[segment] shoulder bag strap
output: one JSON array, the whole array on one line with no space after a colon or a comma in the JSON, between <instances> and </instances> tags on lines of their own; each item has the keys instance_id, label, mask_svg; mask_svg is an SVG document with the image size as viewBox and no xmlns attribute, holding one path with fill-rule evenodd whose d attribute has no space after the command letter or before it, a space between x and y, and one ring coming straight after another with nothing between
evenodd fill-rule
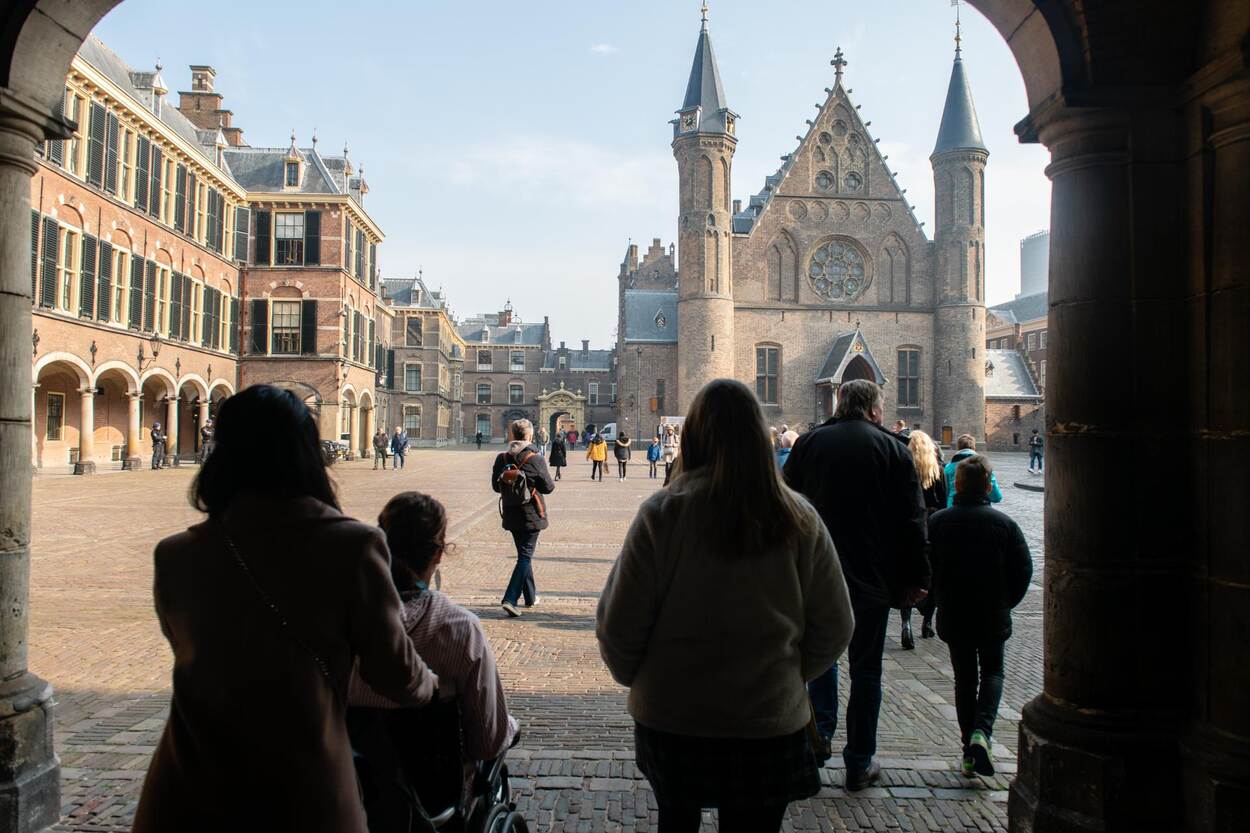
<instances>
[{"instance_id":1,"label":"shoulder bag strap","mask_svg":"<svg viewBox=\"0 0 1250 833\"><path fill-rule=\"evenodd\" d=\"M242 556L233 540L223 528L221 533L234 562L246 577L256 595L277 621L284 632L312 658L336 698L338 696L333 677L327 664L317 652L296 634L282 610L265 591Z\"/></svg>"}]
</instances>

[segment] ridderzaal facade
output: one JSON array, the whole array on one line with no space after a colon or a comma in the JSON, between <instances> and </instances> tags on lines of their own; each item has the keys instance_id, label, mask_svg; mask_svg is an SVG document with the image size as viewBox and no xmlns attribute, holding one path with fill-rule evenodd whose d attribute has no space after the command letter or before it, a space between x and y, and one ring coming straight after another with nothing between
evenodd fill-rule
<instances>
[{"instance_id":1,"label":"ridderzaal facade","mask_svg":"<svg viewBox=\"0 0 1250 833\"><path fill-rule=\"evenodd\" d=\"M35 424L31 459L38 468L70 467L84 475L104 466L138 468L152 457L150 430L159 421L169 438L165 460L174 465L199 453L200 431L221 400L244 386L265 381L293 390L313 408L324 438L345 441L349 455L368 454L376 409L388 407L379 377L391 339L392 313L379 291L377 248L383 233L362 206L367 184L346 156L327 156L309 147L259 148L247 146L213 86L214 69L192 65L192 88L172 107L159 68L136 72L92 35L71 62L63 103L65 117L77 126L71 139L43 144L31 190L32 377Z\"/></svg>"},{"instance_id":2,"label":"ridderzaal facade","mask_svg":"<svg viewBox=\"0 0 1250 833\"><path fill-rule=\"evenodd\" d=\"M805 426L830 417L839 385L853 379L872 379L886 388L886 424L899 418L947 443L963 432L985 437L985 173L987 156L958 45L931 163L936 183L935 237L928 238L842 82L846 63L840 49L834 59L835 83L797 146L745 208L731 196L737 115L728 105L705 19L699 36L684 101L674 121L672 147L679 170L679 212L676 251L656 240L642 259L631 245L620 270L617 354L630 368L618 374L621 401L645 402L650 420L684 413L695 393L711 379L733 376L754 387L771 425Z\"/></svg>"}]
</instances>

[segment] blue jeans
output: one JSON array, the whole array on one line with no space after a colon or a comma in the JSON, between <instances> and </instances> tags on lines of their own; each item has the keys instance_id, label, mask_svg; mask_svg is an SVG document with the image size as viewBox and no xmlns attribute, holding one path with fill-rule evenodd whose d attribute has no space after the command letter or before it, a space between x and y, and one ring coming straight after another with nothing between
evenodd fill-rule
<instances>
[{"instance_id":1,"label":"blue jeans","mask_svg":"<svg viewBox=\"0 0 1250 833\"><path fill-rule=\"evenodd\" d=\"M536 597L536 591L531 562L540 533L536 530L512 530L512 534L517 552L517 561L513 571L503 598L503 603L516 604L523 594L527 606L533 604Z\"/></svg>"},{"instance_id":2,"label":"blue jeans","mask_svg":"<svg viewBox=\"0 0 1250 833\"><path fill-rule=\"evenodd\" d=\"M1042 453L1037 451L1030 451L1029 464L1029 469L1039 471L1042 469L1043 459Z\"/></svg>"},{"instance_id":3,"label":"blue jeans","mask_svg":"<svg viewBox=\"0 0 1250 833\"><path fill-rule=\"evenodd\" d=\"M876 750L876 734L882 694L881 681L883 652L890 611L889 606L852 602L855 619L855 627L848 651L851 681L851 687L846 716L847 742L843 749L843 757L848 773L861 773L870 766ZM823 736L831 738L836 730L838 703L838 669L836 665L808 684L817 726Z\"/></svg>"},{"instance_id":4,"label":"blue jeans","mask_svg":"<svg viewBox=\"0 0 1250 833\"><path fill-rule=\"evenodd\" d=\"M392 469L403 468L404 464L406 451L394 450L392 456Z\"/></svg>"}]
</instances>

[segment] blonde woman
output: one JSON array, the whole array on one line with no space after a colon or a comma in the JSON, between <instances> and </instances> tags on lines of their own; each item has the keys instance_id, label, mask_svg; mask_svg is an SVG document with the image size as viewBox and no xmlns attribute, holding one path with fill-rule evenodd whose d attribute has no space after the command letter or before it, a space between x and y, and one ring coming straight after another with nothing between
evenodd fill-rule
<instances>
[{"instance_id":1,"label":"blonde woman","mask_svg":"<svg viewBox=\"0 0 1250 833\"><path fill-rule=\"evenodd\" d=\"M755 393L736 380L719 379L702 388L689 408L671 484L645 500L630 529L599 602L596 633L604 660L615 680L629 688L628 709L635 722L636 762L653 787L659 810L659 833L693 833L699 829L701 808L718 807L721 832L772 833L780 828L789 802L814 795L819 790L818 763L804 730L812 713L804 683L828 671L849 643L854 625L848 590L831 537L811 504L782 483Z\"/></svg>"},{"instance_id":2,"label":"blonde woman","mask_svg":"<svg viewBox=\"0 0 1250 833\"><path fill-rule=\"evenodd\" d=\"M940 450L927 433L917 429L910 432L908 443L923 493L927 517L947 505L947 487L944 475ZM933 638L934 597L931 593L918 607L923 616L922 638ZM915 645L911 625L911 607L901 608L902 625L901 644L904 649L911 650Z\"/></svg>"}]
</instances>

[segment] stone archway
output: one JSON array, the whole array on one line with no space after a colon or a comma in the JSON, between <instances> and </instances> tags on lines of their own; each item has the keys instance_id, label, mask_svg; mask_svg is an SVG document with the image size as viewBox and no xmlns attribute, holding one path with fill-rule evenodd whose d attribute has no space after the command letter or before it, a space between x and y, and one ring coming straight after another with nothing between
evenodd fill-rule
<instances>
[{"instance_id":1,"label":"stone archway","mask_svg":"<svg viewBox=\"0 0 1250 833\"><path fill-rule=\"evenodd\" d=\"M1042 141L1052 153L1051 382L1046 391L1048 420L1047 595L1045 693L1025 710L1020 773L1013 786L1009 813L1018 831L1069 831L1179 828L1205 831L1237 826L1250 812L1250 729L1243 704L1250 650L1242 637L1250 604L1244 557L1245 513L1211 511L1202 496L1218 493L1234 507L1250 502L1243 471L1250 454L1250 359L1247 293L1250 108L1244 43L1249 41L1243 0L1146 0L1133 4L1103 0L967 0L986 15L1008 42L1024 76L1030 111L1016 129L1025 141ZM10 0L0 19L0 356L28 356L30 324L26 230L34 142L69 136L68 125L53 112L73 51L117 0ZM7 617L0 638L0 714L5 736L25 738L19 776L0 785L21 803L23 832L56 822L58 773L51 743L49 687L26 670L26 614L29 555L30 473L26 462L6 453L0 463L0 571ZM26 448L31 440L32 406L27 371L10 361L0 367L0 449ZM1089 356L1127 355L1128 368L1117 374L1084 373ZM1180 483L1195 500L1175 502L1168 514L1144 511ZM1154 621L1163 600L1171 601L1169 624L1140 639L1139 623ZM1187 657L1183 674L1160 673L1160 657ZM5 745L0 772L13 772L18 745ZM1155 406L1163 397L1186 405L1163 413ZM1152 464L1166 454L1171 466Z\"/></svg>"},{"instance_id":2,"label":"stone archway","mask_svg":"<svg viewBox=\"0 0 1250 833\"><path fill-rule=\"evenodd\" d=\"M539 408L539 425L546 427L550 435L555 436L558 418L565 414L569 415L579 430L585 425L587 401L587 396L567 389L563 386L550 392L544 389L542 393L535 398Z\"/></svg>"}]
</instances>

